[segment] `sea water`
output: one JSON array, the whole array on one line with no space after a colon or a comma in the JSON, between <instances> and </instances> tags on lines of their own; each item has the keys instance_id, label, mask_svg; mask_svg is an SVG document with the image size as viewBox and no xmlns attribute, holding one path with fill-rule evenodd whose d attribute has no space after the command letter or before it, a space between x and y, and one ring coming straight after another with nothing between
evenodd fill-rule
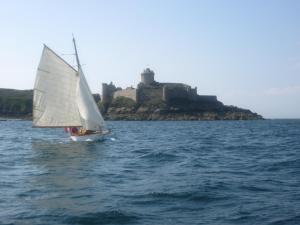
<instances>
[{"instance_id":1,"label":"sea water","mask_svg":"<svg viewBox=\"0 0 300 225\"><path fill-rule=\"evenodd\" d=\"M72 143L62 129L33 129L30 121L0 121L0 224L171 224L300 224L300 120L262 120L254 121L144 122L109 122L108 125L112 132L104 142Z\"/></svg>"}]
</instances>

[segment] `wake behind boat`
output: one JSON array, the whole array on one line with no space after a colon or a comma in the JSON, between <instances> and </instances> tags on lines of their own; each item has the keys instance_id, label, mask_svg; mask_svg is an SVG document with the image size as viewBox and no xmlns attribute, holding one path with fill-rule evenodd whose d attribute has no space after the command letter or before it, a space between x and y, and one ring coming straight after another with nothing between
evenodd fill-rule
<instances>
[{"instance_id":1,"label":"wake behind boat","mask_svg":"<svg viewBox=\"0 0 300 225\"><path fill-rule=\"evenodd\" d=\"M34 87L33 106L33 127L46 128L65 128L65 131L69 132L71 140L76 141L93 141L102 140L105 135L109 133L105 126L105 122L95 102L81 67L74 37L73 39L75 53L78 69L77 70L60 57L55 52L45 45L38 68Z\"/></svg>"}]
</instances>

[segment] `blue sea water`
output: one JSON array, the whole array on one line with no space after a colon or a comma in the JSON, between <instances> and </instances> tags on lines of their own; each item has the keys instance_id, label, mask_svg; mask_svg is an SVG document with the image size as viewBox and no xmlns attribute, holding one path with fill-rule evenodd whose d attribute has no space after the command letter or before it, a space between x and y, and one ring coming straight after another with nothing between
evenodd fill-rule
<instances>
[{"instance_id":1,"label":"blue sea water","mask_svg":"<svg viewBox=\"0 0 300 225\"><path fill-rule=\"evenodd\" d=\"M32 129L30 121L0 121L0 224L168 224L270 224L275 225L300 224L300 120L265 120L259 121L139 122L109 122L112 133L104 142L72 143L62 129Z\"/></svg>"}]
</instances>

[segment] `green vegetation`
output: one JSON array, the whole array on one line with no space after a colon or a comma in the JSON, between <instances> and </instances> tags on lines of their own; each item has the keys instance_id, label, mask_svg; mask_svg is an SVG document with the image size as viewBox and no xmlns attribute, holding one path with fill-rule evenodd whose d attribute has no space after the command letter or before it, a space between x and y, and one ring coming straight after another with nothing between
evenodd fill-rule
<instances>
[{"instance_id":1,"label":"green vegetation","mask_svg":"<svg viewBox=\"0 0 300 225\"><path fill-rule=\"evenodd\" d=\"M103 103L104 102L100 101L97 103L97 105L101 113L104 114L106 113L106 108Z\"/></svg>"},{"instance_id":2,"label":"green vegetation","mask_svg":"<svg viewBox=\"0 0 300 225\"><path fill-rule=\"evenodd\" d=\"M148 101L143 103L143 107L144 106L152 108L162 108L166 107L166 103L161 99L152 99Z\"/></svg>"},{"instance_id":3,"label":"green vegetation","mask_svg":"<svg viewBox=\"0 0 300 225\"><path fill-rule=\"evenodd\" d=\"M32 113L32 98L33 94L32 90L24 90L4 89L0 89L0 115L5 116L30 116Z\"/></svg>"},{"instance_id":4,"label":"green vegetation","mask_svg":"<svg viewBox=\"0 0 300 225\"><path fill-rule=\"evenodd\" d=\"M116 108L122 107L131 108L135 108L136 106L136 102L133 100L132 99L120 96L121 97L118 97L114 99L113 100L110 106L113 107L118 107Z\"/></svg>"},{"instance_id":5,"label":"green vegetation","mask_svg":"<svg viewBox=\"0 0 300 225\"><path fill-rule=\"evenodd\" d=\"M32 114L32 106L33 90L24 90L6 89L0 88L0 117L30 117ZM98 94L93 94L94 100L100 104L100 95Z\"/></svg>"}]
</instances>

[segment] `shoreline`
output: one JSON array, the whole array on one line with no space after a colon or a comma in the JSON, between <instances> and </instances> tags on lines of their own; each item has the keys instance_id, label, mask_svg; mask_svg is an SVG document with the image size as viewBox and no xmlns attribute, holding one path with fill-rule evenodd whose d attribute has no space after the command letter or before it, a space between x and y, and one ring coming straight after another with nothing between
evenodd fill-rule
<instances>
[{"instance_id":1,"label":"shoreline","mask_svg":"<svg viewBox=\"0 0 300 225\"><path fill-rule=\"evenodd\" d=\"M106 122L107 121L129 121L127 122L134 121L132 122L141 121L248 121L267 120L300 120L300 118L269 118L251 119L201 119L197 120L179 119L157 119L153 120L147 119L116 119L104 118ZM32 117L26 116L20 116L22 117L16 116L8 116L0 115L0 122L3 121L32 121Z\"/></svg>"},{"instance_id":2,"label":"shoreline","mask_svg":"<svg viewBox=\"0 0 300 225\"><path fill-rule=\"evenodd\" d=\"M178 121L249 121L268 120L299 120L297 119L273 119L265 118L247 119L177 119L173 118L167 119L139 119L117 118L113 119L109 118L105 118L105 121L126 121L130 122L130 121L134 122L139 121L175 121L173 122ZM24 117L4 117L0 116L0 122L3 121L32 121L32 118Z\"/></svg>"}]
</instances>

